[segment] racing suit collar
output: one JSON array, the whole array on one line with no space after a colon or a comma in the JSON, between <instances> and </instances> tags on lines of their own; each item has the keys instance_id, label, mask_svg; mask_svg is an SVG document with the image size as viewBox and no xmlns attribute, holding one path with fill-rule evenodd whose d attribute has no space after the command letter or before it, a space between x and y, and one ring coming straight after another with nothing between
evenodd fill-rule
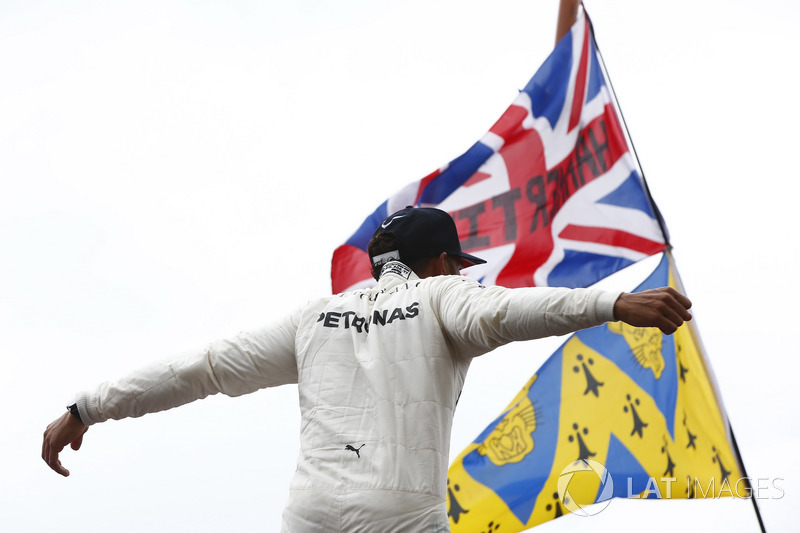
<instances>
[{"instance_id":1,"label":"racing suit collar","mask_svg":"<svg viewBox=\"0 0 800 533\"><path fill-rule=\"evenodd\" d=\"M393 260L388 262L382 267L379 279L379 284L391 283L392 280L404 281L411 280L416 280L420 279L413 271L412 269L400 261Z\"/></svg>"}]
</instances>

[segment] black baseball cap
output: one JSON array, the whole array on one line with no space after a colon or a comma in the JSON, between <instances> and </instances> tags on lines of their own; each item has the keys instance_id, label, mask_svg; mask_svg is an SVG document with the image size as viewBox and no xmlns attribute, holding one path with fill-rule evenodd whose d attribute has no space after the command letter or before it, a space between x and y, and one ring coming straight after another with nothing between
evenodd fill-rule
<instances>
[{"instance_id":1,"label":"black baseball cap","mask_svg":"<svg viewBox=\"0 0 800 533\"><path fill-rule=\"evenodd\" d=\"M461 259L463 267L486 263L485 260L462 251L455 223L451 216L445 211L436 208L416 207L409 206L392 214L383 221L373 234L373 238L380 234L391 234L398 243L397 254L392 251L370 258L373 267L377 267L393 258L402 261L411 261L422 258L439 256L443 252Z\"/></svg>"}]
</instances>

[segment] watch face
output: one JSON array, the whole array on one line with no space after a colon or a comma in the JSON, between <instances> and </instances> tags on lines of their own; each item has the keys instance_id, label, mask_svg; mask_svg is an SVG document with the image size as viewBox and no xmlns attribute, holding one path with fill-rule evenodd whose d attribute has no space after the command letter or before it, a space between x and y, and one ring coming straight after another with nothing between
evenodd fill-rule
<instances>
[{"instance_id":1,"label":"watch face","mask_svg":"<svg viewBox=\"0 0 800 533\"><path fill-rule=\"evenodd\" d=\"M67 408L69 412L77 418L82 424L82 420L80 416L78 408L76 403L72 403L74 404L68 406Z\"/></svg>"}]
</instances>

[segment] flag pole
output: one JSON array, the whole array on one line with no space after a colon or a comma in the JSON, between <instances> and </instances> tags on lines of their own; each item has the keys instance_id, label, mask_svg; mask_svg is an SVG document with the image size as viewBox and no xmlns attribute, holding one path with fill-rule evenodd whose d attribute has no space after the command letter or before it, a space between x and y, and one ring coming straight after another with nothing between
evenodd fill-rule
<instances>
[{"instance_id":1,"label":"flag pole","mask_svg":"<svg viewBox=\"0 0 800 533\"><path fill-rule=\"evenodd\" d=\"M734 451L737 456L741 470L750 492L750 498L762 533L766 533L765 525L762 519L759 507L757 503L757 499L755 498L750 479L745 469L741 455L729 418L728 419L728 423L732 446Z\"/></svg>"},{"instance_id":2,"label":"flag pole","mask_svg":"<svg viewBox=\"0 0 800 533\"><path fill-rule=\"evenodd\" d=\"M581 4L580 0L560 0L557 18L556 35L555 43L557 46L558 43L566 34L574 24L577 19L579 4Z\"/></svg>"},{"instance_id":3,"label":"flag pole","mask_svg":"<svg viewBox=\"0 0 800 533\"><path fill-rule=\"evenodd\" d=\"M670 256L670 261L674 267L674 260L671 256L672 246L669 239L669 234L664 219L653 198L648 185L637 153L609 75L594 32L594 26L584 9L584 15L587 19L600 63L613 100L635 159L640 173L646 194L652 206L667 246L665 253ZM729 417L722 403L721 394L707 364L706 369L716 394L718 403L725 415L733 451L744 479L750 491L750 499L762 533L766 533L765 526L745 468L743 459L737 443ZM693 329L694 336L698 345L701 349L702 359L706 358L706 352L699 338L697 331ZM683 292L683 286L675 267L673 271ZM571 0L562 0L561 6L562 7ZM561 16L561 7L558 15Z\"/></svg>"}]
</instances>

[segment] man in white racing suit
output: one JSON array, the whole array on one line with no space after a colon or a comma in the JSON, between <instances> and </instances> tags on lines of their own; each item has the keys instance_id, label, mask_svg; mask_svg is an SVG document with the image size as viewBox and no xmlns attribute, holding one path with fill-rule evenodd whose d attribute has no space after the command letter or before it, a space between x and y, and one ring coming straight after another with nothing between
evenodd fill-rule
<instances>
[{"instance_id":1,"label":"man in white racing suit","mask_svg":"<svg viewBox=\"0 0 800 533\"><path fill-rule=\"evenodd\" d=\"M455 409L471 359L509 342L564 334L617 319L670 333L689 318L690 301L670 288L625 295L588 289L487 287L458 274L462 267L484 261L461 250L453 220L446 212L428 208L407 208L387 218L376 231L369 250L377 286L322 298L304 305L276 323L210 345L207 349L170 363L151 366L118 381L105 382L91 392L80 394L65 414L47 427L41 456L58 474L69 475L57 456L68 443L78 450L88 426L110 419L134 417L175 407L217 393L236 396L272 386L297 382L302 419L299 456L282 522L282 532L374 531L378 532L449 531L445 497L451 427Z\"/></svg>"}]
</instances>

